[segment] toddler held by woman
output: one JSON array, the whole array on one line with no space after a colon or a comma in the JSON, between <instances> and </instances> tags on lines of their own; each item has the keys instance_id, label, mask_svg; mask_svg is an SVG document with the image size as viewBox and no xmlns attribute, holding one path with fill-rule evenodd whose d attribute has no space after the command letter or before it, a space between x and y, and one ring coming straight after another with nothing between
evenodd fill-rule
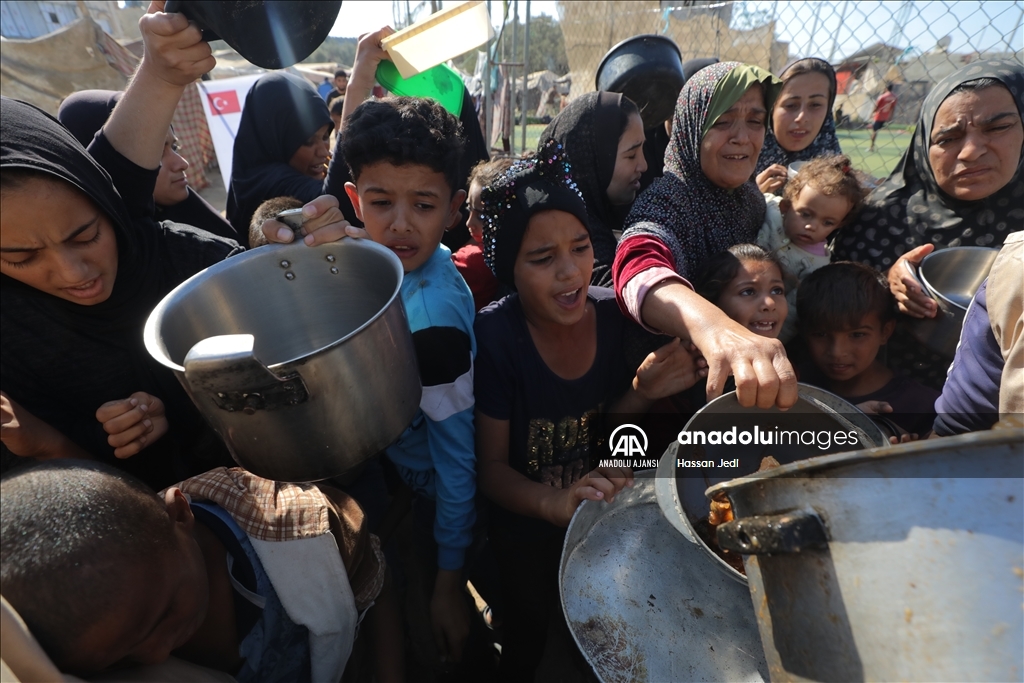
<instances>
[{"instance_id":1,"label":"toddler held by woman","mask_svg":"<svg viewBox=\"0 0 1024 683\"><path fill-rule=\"evenodd\" d=\"M785 277L789 312L777 337L785 344L797 335L796 294L799 284L806 276L830 262L832 252L826 240L840 227L855 216L862 203L865 192L856 172L851 167L849 158L844 155L831 155L811 160L802 166L794 178L787 183L782 198L766 192L767 214L756 240L757 244L775 254L782 266Z\"/></svg>"}]
</instances>

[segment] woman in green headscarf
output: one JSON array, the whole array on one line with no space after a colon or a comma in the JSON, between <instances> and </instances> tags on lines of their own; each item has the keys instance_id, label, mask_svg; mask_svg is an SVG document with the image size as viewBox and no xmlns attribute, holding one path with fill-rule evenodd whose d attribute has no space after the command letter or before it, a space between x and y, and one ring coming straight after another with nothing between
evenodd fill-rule
<instances>
[{"instance_id":1,"label":"woman in green headscarf","mask_svg":"<svg viewBox=\"0 0 1024 683\"><path fill-rule=\"evenodd\" d=\"M797 399L795 375L780 343L757 335L729 319L723 312L694 293L689 282L707 259L736 244L753 242L766 214L765 200L752 179L765 136L768 114L782 83L763 68L733 62L711 64L694 75L682 89L676 106L670 143L665 158L665 175L645 190L632 207L612 268L619 306L645 327L692 341L709 362L708 399L718 396L728 376L734 374L741 404L788 407Z\"/></svg>"}]
</instances>

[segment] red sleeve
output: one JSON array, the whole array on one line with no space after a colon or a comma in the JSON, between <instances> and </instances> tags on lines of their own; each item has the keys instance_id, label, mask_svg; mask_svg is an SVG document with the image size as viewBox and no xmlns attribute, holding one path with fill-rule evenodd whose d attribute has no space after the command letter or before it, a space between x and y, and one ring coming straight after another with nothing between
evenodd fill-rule
<instances>
[{"instance_id":1,"label":"red sleeve","mask_svg":"<svg viewBox=\"0 0 1024 683\"><path fill-rule=\"evenodd\" d=\"M620 241L617 247L612 267L612 274L616 299L622 313L628 317L629 313L622 298L622 290L632 277L646 270L656 267L664 267L675 271L675 260L670 249L664 242L650 235L635 235Z\"/></svg>"}]
</instances>

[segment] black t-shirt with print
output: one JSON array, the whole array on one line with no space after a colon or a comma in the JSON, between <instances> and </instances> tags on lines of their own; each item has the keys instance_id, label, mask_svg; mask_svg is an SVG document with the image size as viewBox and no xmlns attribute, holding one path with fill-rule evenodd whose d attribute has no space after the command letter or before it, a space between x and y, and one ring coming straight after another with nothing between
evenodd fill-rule
<instances>
[{"instance_id":1,"label":"black t-shirt with print","mask_svg":"<svg viewBox=\"0 0 1024 683\"><path fill-rule=\"evenodd\" d=\"M623 351L624 330L631 324L620 312L611 289L590 286L587 299L595 306L597 321L597 350L594 363L586 374L575 380L563 379L550 370L538 352L529 333L521 302L516 293L478 312L475 325L478 351L475 367L475 407L490 418L510 421L509 466L533 480L559 488L567 488L589 471L597 463L590 457L596 453L599 411L629 387L635 372L627 367ZM542 520L523 517L494 506L492 522L517 533L548 534L562 532Z\"/></svg>"}]
</instances>

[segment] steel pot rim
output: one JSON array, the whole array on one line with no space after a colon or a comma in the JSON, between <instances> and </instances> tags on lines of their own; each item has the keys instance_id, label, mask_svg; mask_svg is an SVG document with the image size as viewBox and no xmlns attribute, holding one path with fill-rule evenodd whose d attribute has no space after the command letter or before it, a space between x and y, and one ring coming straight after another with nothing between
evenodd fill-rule
<instances>
[{"instance_id":1,"label":"steel pot rim","mask_svg":"<svg viewBox=\"0 0 1024 683\"><path fill-rule=\"evenodd\" d=\"M709 500L719 493L728 493L773 479L784 479L823 474L839 468L870 462L875 462L912 457L921 453L934 453L937 446L944 448L955 448L964 440L978 447L1002 443L1008 439L1007 430L991 430L987 432L977 432L944 438L938 443L930 439L924 439L900 445L896 447L883 446L866 449L829 454L797 461L761 472L757 472L709 487L705 495Z\"/></svg>"},{"instance_id":2,"label":"steel pot rim","mask_svg":"<svg viewBox=\"0 0 1024 683\"><path fill-rule=\"evenodd\" d=\"M939 261L943 258L948 258L948 253L945 257L938 255L954 251L961 252L967 250L977 252L997 252L998 250L990 247L972 246L962 246L958 247L949 247L932 252L923 259L918 269L918 275L928 294L940 304L943 308L963 313L967 312L967 307L949 298L933 285L928 279L925 268L930 260L934 261L933 257L939 256Z\"/></svg>"},{"instance_id":3,"label":"steel pot rim","mask_svg":"<svg viewBox=\"0 0 1024 683\"><path fill-rule=\"evenodd\" d=\"M310 350L299 356L266 366L271 371L278 370L338 346L351 339L375 323L389 310L400 295L404 272L400 259L391 250L368 239L345 238L340 241L311 247L301 242L268 245L258 250L250 250L219 262L193 275L166 294L148 316L143 332L144 344L151 357L164 366L183 375L186 368L170 359L161 340L159 330L164 314L173 301L177 300L182 292L197 287L199 283L224 271L258 258L266 258L271 251L277 252L278 256L304 249L322 250L328 248L361 248L376 252L384 257L396 270L398 276L395 288L388 298L387 303L361 325L344 336L318 348Z\"/></svg>"}]
</instances>

